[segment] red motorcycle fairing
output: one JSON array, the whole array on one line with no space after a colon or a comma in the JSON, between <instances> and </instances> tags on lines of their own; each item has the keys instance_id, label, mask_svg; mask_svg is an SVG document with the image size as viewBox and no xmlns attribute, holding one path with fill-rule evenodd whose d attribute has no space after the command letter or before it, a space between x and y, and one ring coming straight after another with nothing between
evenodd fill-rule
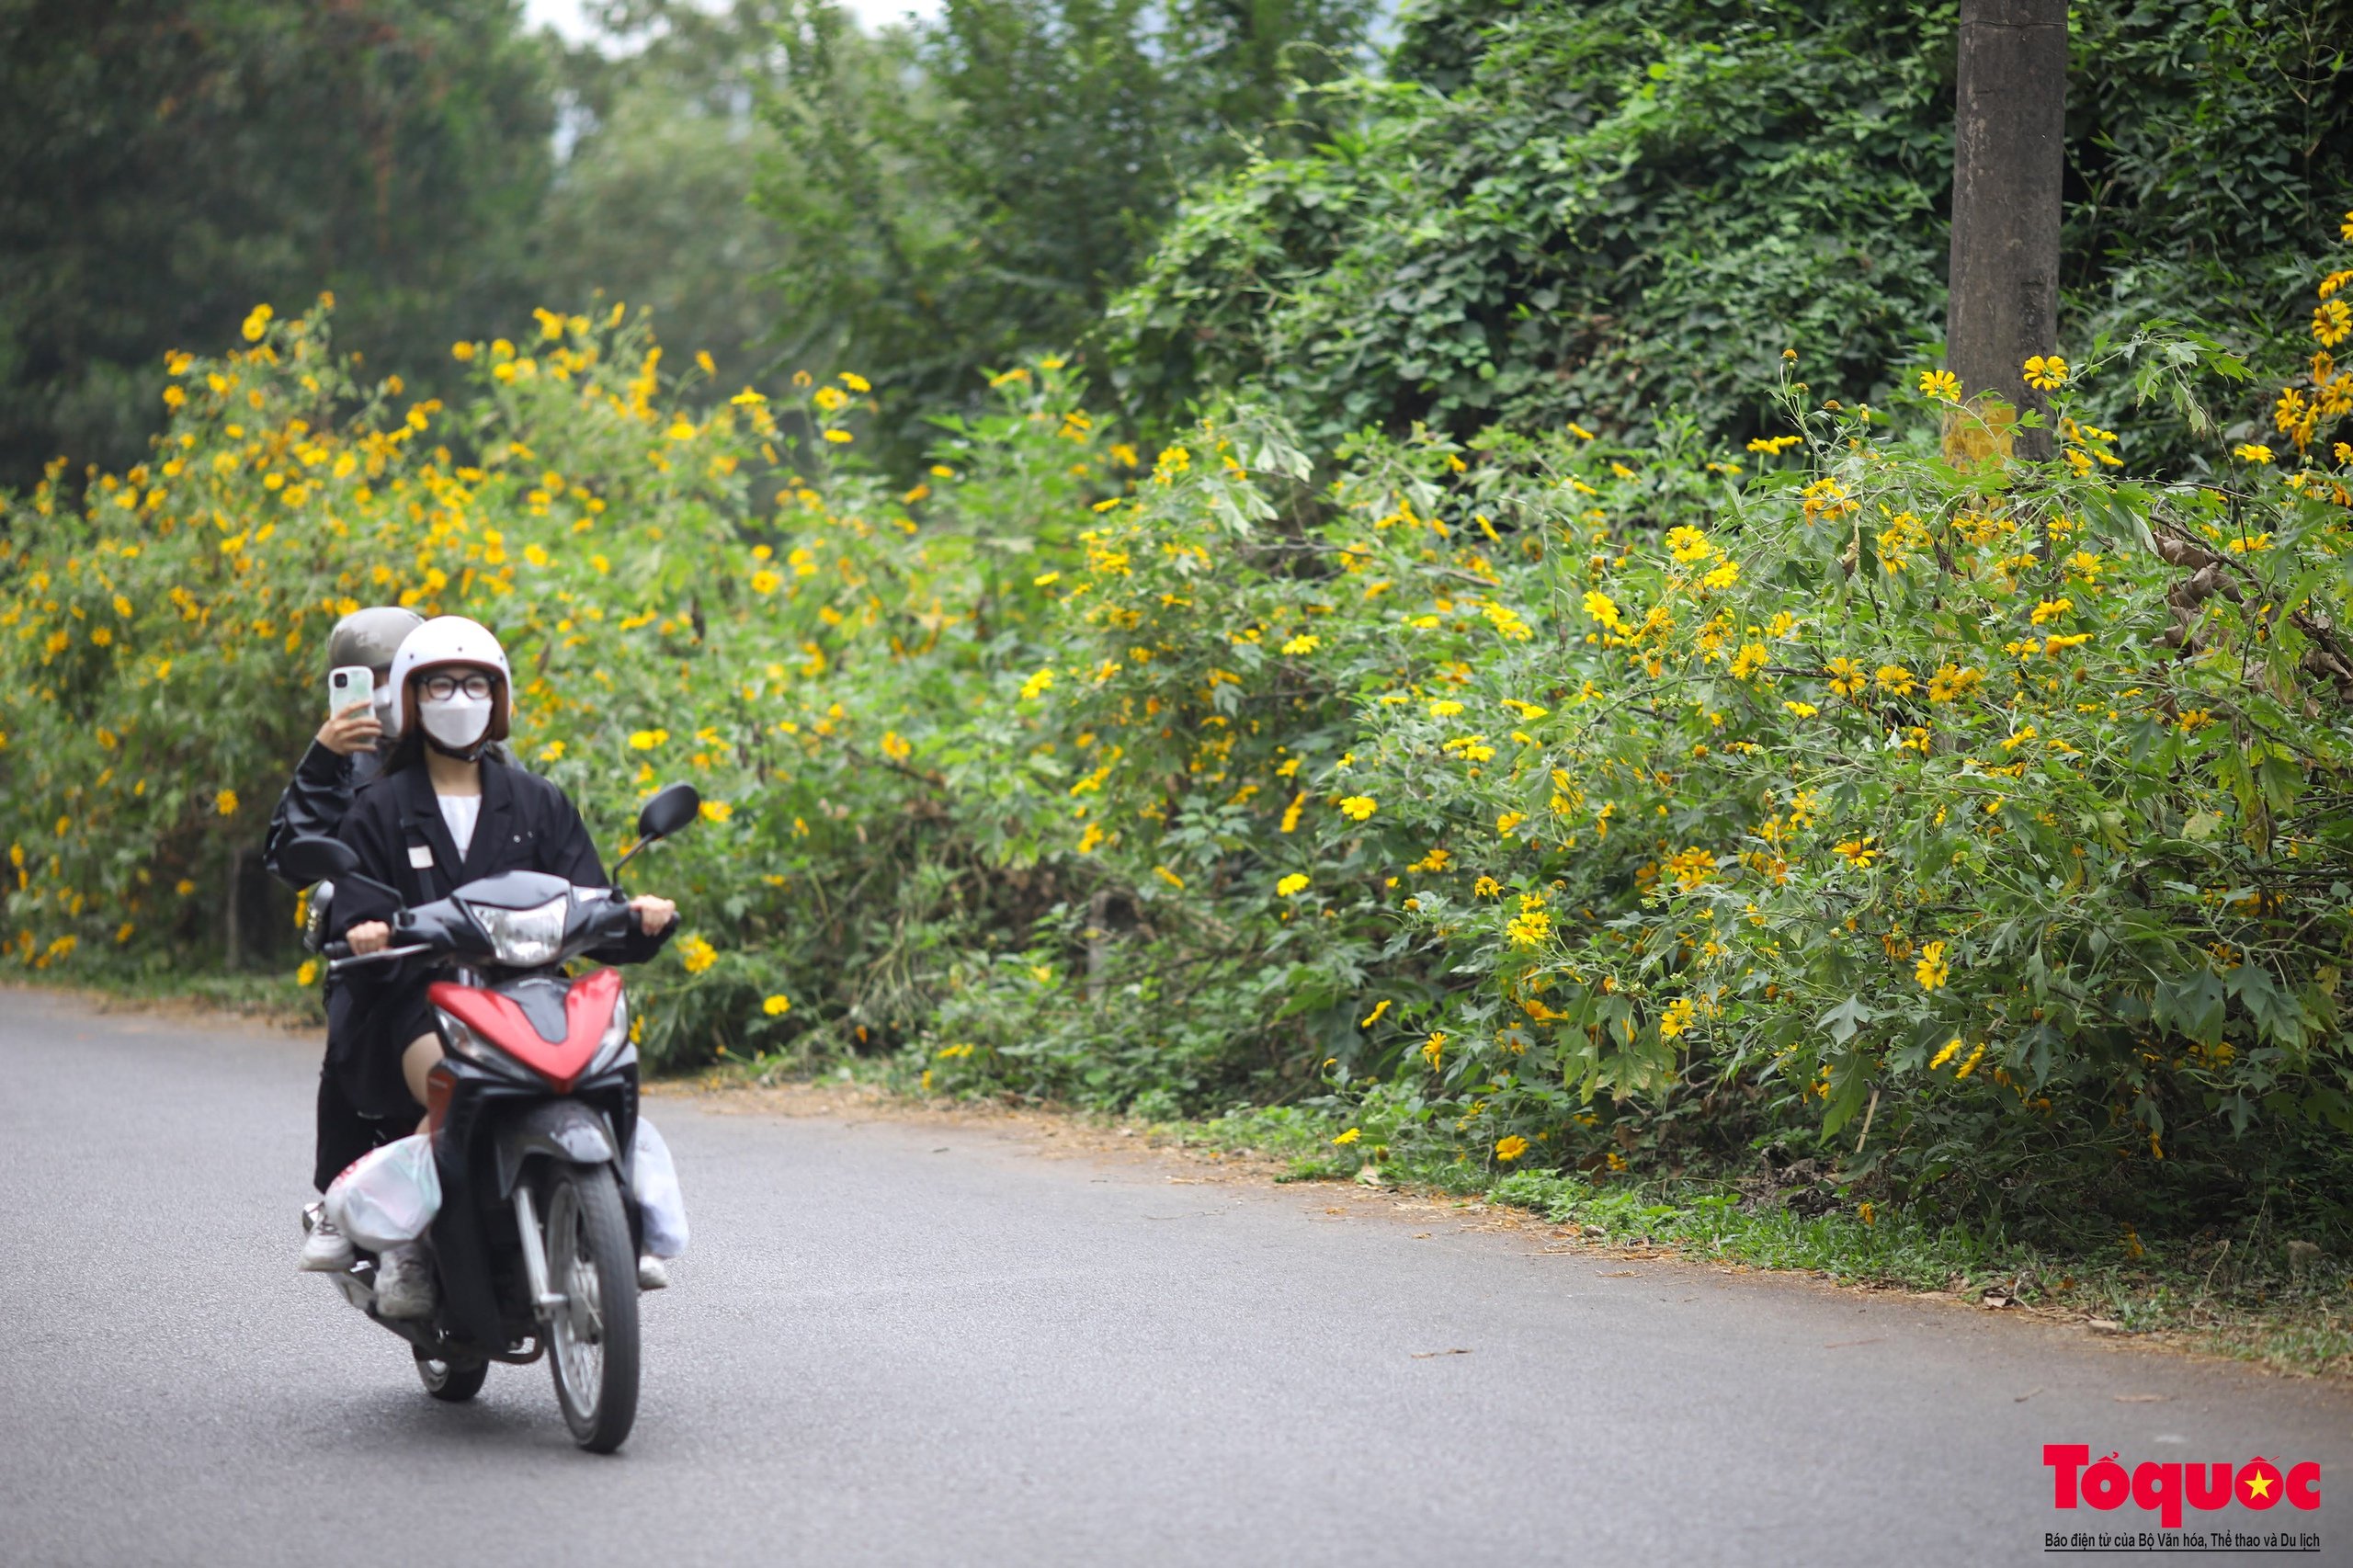
<instances>
[{"instance_id":1,"label":"red motorcycle fairing","mask_svg":"<svg viewBox=\"0 0 2353 1568\"><path fill-rule=\"evenodd\" d=\"M434 982L427 986L430 1004L452 1016L490 1044L546 1078L558 1093L568 1092L594 1058L623 989L619 970L603 967L572 984L565 996L565 1038L560 1041L545 1040L516 1002L494 990L463 986L449 982Z\"/></svg>"}]
</instances>

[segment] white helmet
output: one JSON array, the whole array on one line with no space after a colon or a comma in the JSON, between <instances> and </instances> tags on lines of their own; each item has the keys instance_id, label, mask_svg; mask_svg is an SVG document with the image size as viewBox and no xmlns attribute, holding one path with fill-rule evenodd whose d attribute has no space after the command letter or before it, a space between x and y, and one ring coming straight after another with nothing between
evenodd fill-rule
<instances>
[{"instance_id":1,"label":"white helmet","mask_svg":"<svg viewBox=\"0 0 2353 1568\"><path fill-rule=\"evenodd\" d=\"M506 739L508 733L511 712L511 676L505 651L494 635L478 622L463 617L443 615L425 621L404 638L392 662L390 676L401 733L418 727L417 697L412 683L415 676L441 667L460 666L483 670L495 676L490 718L481 744Z\"/></svg>"}]
</instances>

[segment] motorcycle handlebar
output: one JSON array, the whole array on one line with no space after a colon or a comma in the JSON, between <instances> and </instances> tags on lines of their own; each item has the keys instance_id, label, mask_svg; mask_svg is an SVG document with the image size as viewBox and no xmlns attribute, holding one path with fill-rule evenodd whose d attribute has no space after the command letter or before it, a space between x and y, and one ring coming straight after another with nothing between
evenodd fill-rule
<instances>
[{"instance_id":1,"label":"motorcycle handlebar","mask_svg":"<svg viewBox=\"0 0 2353 1568\"><path fill-rule=\"evenodd\" d=\"M351 954L347 942L330 943L325 950L330 954L329 973L338 973L355 966L425 954L436 950L428 944L412 944L385 948L368 954ZM341 949L343 956L333 956L334 949Z\"/></svg>"},{"instance_id":2,"label":"motorcycle handlebar","mask_svg":"<svg viewBox=\"0 0 2353 1568\"><path fill-rule=\"evenodd\" d=\"M327 961L328 973L335 975L360 965L392 960L409 957L447 952L445 941L413 941L400 946L390 946L367 953L355 953L347 938L325 942L317 949ZM641 918L623 893L608 888L601 906L590 914L590 929L596 932L599 943L628 938L641 930ZM676 926L675 915L670 929Z\"/></svg>"}]
</instances>

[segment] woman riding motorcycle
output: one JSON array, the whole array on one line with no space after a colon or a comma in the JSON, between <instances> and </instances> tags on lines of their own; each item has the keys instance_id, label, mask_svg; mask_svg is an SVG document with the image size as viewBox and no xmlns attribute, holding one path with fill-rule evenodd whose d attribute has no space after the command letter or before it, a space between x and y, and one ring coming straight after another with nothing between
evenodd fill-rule
<instances>
[{"instance_id":1,"label":"woman riding motorcycle","mask_svg":"<svg viewBox=\"0 0 2353 1568\"><path fill-rule=\"evenodd\" d=\"M488 630L463 617L441 617L423 623L403 642L390 670L399 739L381 776L359 790L336 835L358 853L365 877L402 891L410 905L447 896L461 884L507 869L530 869L564 878L578 887L608 885L596 848L577 812L557 786L485 753L507 733L512 705L505 651ZM352 992L368 1025L354 1096L365 1113L415 1119L425 1108L427 1075L443 1052L426 990L429 973L404 959L352 971ZM386 1317L423 1317L432 1311L431 1273L420 1243L385 1252L378 1260L377 1311ZM389 946L393 898L352 878L337 891L329 928L358 955ZM631 898L640 926L630 940L599 957L624 963L652 958L676 926L676 905L656 896ZM665 1282L658 1261L641 1262L642 1283L652 1289Z\"/></svg>"}]
</instances>

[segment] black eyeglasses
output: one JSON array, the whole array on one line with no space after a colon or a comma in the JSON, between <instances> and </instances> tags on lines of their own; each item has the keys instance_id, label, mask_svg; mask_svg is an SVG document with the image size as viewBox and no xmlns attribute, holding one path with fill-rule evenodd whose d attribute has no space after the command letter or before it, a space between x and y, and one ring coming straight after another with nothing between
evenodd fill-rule
<instances>
[{"instance_id":1,"label":"black eyeglasses","mask_svg":"<svg viewBox=\"0 0 2353 1568\"><path fill-rule=\"evenodd\" d=\"M493 677L481 673L459 674L435 673L423 677L419 683L423 694L428 699L439 701L450 700L461 692L470 699L487 699L493 691Z\"/></svg>"}]
</instances>

